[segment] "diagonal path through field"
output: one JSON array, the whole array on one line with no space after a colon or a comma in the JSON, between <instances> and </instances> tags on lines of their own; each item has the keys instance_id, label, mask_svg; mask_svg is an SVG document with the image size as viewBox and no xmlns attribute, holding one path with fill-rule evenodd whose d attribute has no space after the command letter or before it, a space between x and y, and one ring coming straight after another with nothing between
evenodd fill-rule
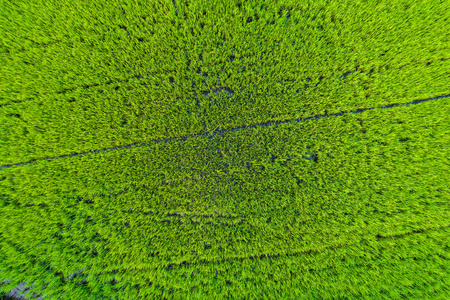
<instances>
[{"instance_id":1,"label":"diagonal path through field","mask_svg":"<svg viewBox=\"0 0 450 300\"><path fill-rule=\"evenodd\" d=\"M196 137L211 137L217 134L232 132L239 130L243 130L251 128L273 126L287 123L307 121L307 120L324 118L342 116L343 114L354 113L359 113L370 110L377 109L383 109L401 106L417 104L430 101L448 98L450 94L427 99L411 101L406 103L385 105L380 107L364 108L347 112L342 112L326 115L318 115L305 118L272 122L272 121L256 124L246 126L242 126L224 130L218 129L212 132L201 132L197 134L187 136L175 137L157 140L135 143L121 146L95 150L87 152L77 153L73 154L41 159L32 161L0 166L0 171L7 168L25 165L45 160L61 159L67 157L85 155L95 153L118 150L124 148L128 148L146 146L163 142L168 142L181 140L182 141Z\"/></svg>"}]
</instances>

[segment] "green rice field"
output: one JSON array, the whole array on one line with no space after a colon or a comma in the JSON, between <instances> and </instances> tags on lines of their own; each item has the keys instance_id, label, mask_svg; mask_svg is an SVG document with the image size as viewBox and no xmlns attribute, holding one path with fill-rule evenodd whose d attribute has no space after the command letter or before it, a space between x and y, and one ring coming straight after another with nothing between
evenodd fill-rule
<instances>
[{"instance_id":1,"label":"green rice field","mask_svg":"<svg viewBox=\"0 0 450 300\"><path fill-rule=\"evenodd\" d=\"M24 290L12 295L14 288L26 281L26 299L450 299L450 0L250 0L73 0L0 0L0 298L17 300Z\"/></svg>"}]
</instances>

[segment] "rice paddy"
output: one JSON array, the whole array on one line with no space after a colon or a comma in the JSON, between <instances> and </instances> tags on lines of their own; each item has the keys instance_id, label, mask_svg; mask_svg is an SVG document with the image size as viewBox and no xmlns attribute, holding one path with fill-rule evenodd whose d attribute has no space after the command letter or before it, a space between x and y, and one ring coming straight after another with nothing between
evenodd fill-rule
<instances>
[{"instance_id":1,"label":"rice paddy","mask_svg":"<svg viewBox=\"0 0 450 300\"><path fill-rule=\"evenodd\" d=\"M0 296L26 280L28 294L50 299L449 299L450 133L450 2L429 0L305 1L176 0L18 1L3 0L0 11Z\"/></svg>"}]
</instances>

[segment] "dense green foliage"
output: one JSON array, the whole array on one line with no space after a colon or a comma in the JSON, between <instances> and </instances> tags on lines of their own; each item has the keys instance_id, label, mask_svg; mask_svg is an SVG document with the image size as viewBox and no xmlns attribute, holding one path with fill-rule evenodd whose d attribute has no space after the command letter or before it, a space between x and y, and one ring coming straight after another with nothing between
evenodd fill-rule
<instances>
[{"instance_id":1,"label":"dense green foliage","mask_svg":"<svg viewBox=\"0 0 450 300\"><path fill-rule=\"evenodd\" d=\"M176 12L172 0L159 2L71 1L50 5L28 5L6 1L2 8L2 54L0 102L3 106L0 122L0 165L117 146L167 137L188 135L207 129L230 128L273 120L283 120L411 101L448 93L450 46L448 21L443 16L450 16L450 3L434 1L375 1L381 3L347 1L345 5L327 1L298 4L294 1L276 4L258 1L238 6L227 1L212 1L176 2ZM18 23L19 16L31 18Z\"/></svg>"},{"instance_id":2,"label":"dense green foliage","mask_svg":"<svg viewBox=\"0 0 450 300\"><path fill-rule=\"evenodd\" d=\"M450 98L351 113L356 110L398 104L449 94L450 62L450 3L446 1L198 1L0 1L0 167L0 238L0 280L11 279L11 284L0 286L2 292L25 280L36 285L33 291L50 299L202 299L206 298L289 299L385 298L390 299L443 299L450 296L448 285L450 194ZM104 149L110 149L76 156L67 155ZM67 277L79 270L83 271L71 280ZM327 114L324 118L298 119Z\"/></svg>"}]
</instances>

